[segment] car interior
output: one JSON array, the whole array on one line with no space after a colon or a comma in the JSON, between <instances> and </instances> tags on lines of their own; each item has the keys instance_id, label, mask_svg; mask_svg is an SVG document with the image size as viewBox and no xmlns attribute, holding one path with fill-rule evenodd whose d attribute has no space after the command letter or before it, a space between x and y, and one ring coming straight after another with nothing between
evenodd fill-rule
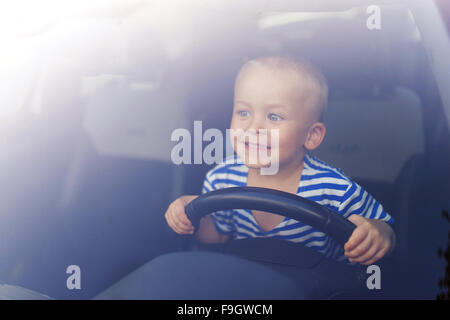
<instances>
[{"instance_id":1,"label":"car interior","mask_svg":"<svg viewBox=\"0 0 450 320\"><path fill-rule=\"evenodd\" d=\"M357 296L362 298L401 299L435 298L443 264L436 251L445 243L447 228L440 214L449 207L450 139L448 124L428 55L410 9L400 5L383 5L383 30L374 31L359 26L366 24L367 14L364 7L349 3L333 10L290 13L283 7L253 12L244 6L240 9L225 5L216 11L194 6L182 13L163 5L144 8L120 18L90 17L57 25L35 37L44 49L35 52L36 67L27 74L26 88L2 92L18 106L15 117L1 128L0 144L4 150L0 156L2 189L0 193L0 253L0 282L23 287L59 299L90 299L148 261L162 254L179 250L201 250L202 246L176 234L165 224L164 213L171 201L183 194L200 194L204 176L213 165L174 165L169 154L175 144L170 137L176 127L192 130L193 122L200 119L204 128L217 128L225 132L231 119L234 79L241 65L249 59L262 55L284 53L309 60L321 69L329 82L330 94L326 118L327 134L323 144L313 153L321 159L341 169L377 199L394 218L398 245L394 253L380 262L383 272L383 291ZM83 290L67 291L65 267L72 264L79 265L83 273ZM56 38L61 47L50 47ZM149 21L148 15L164 17Z\"/></svg>"}]
</instances>

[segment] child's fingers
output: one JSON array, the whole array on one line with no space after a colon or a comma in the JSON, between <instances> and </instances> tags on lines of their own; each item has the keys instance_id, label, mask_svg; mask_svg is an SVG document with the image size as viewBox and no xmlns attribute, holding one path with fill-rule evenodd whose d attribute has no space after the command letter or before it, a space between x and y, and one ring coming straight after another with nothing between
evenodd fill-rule
<instances>
[{"instance_id":1,"label":"child's fingers","mask_svg":"<svg viewBox=\"0 0 450 320\"><path fill-rule=\"evenodd\" d=\"M365 253L356 258L348 259L352 262L354 262L363 263L372 260L375 255L378 251L379 250L379 246L375 245L372 245Z\"/></svg>"},{"instance_id":2,"label":"child's fingers","mask_svg":"<svg viewBox=\"0 0 450 320\"><path fill-rule=\"evenodd\" d=\"M170 205L166 212L164 218L165 216L166 221L171 228L172 228L170 214L171 208Z\"/></svg>"},{"instance_id":3,"label":"child's fingers","mask_svg":"<svg viewBox=\"0 0 450 320\"><path fill-rule=\"evenodd\" d=\"M173 216L172 219L173 223L176 228L176 229L179 234L187 234L192 233L193 229L189 227L186 226L178 221L176 221L176 216Z\"/></svg>"},{"instance_id":4,"label":"child's fingers","mask_svg":"<svg viewBox=\"0 0 450 320\"><path fill-rule=\"evenodd\" d=\"M193 232L192 230L188 229L182 225L181 225L173 219L173 215L170 219L172 229L177 233L180 234L192 234Z\"/></svg>"},{"instance_id":5,"label":"child's fingers","mask_svg":"<svg viewBox=\"0 0 450 320\"><path fill-rule=\"evenodd\" d=\"M369 232L368 232L367 228L364 227L364 225L359 225L353 232L350 238L344 246L345 251L349 251L353 250L357 246L367 237Z\"/></svg>"},{"instance_id":6,"label":"child's fingers","mask_svg":"<svg viewBox=\"0 0 450 320\"><path fill-rule=\"evenodd\" d=\"M176 215L174 215L173 210L168 210L168 211L166 214L166 219L169 225L176 233L181 234L188 234L193 233L191 230L187 229L185 229L185 227L177 221L175 219Z\"/></svg>"},{"instance_id":7,"label":"child's fingers","mask_svg":"<svg viewBox=\"0 0 450 320\"><path fill-rule=\"evenodd\" d=\"M176 233L181 234L194 234L194 228L184 212L185 200L184 202L182 197L176 200L170 204L165 214L165 217L168 224Z\"/></svg>"},{"instance_id":8,"label":"child's fingers","mask_svg":"<svg viewBox=\"0 0 450 320\"><path fill-rule=\"evenodd\" d=\"M371 254L367 254L365 257L363 256L356 262L358 262L364 265L368 265L378 260L377 257L377 253L382 249L378 248L371 252Z\"/></svg>"},{"instance_id":9,"label":"child's fingers","mask_svg":"<svg viewBox=\"0 0 450 320\"><path fill-rule=\"evenodd\" d=\"M186 202L181 199L177 199L173 204L172 208L172 212L175 216L177 221L182 224L185 225L191 225L191 222L187 217L184 210Z\"/></svg>"},{"instance_id":10,"label":"child's fingers","mask_svg":"<svg viewBox=\"0 0 450 320\"><path fill-rule=\"evenodd\" d=\"M186 218L186 219L183 219L184 213L180 214L181 213L174 213L173 215L173 219L175 222L179 227L180 228L186 231L191 231L189 230L193 229L191 222ZM188 221L186 222L185 222L186 220Z\"/></svg>"},{"instance_id":11,"label":"child's fingers","mask_svg":"<svg viewBox=\"0 0 450 320\"><path fill-rule=\"evenodd\" d=\"M360 257L361 256L369 250L373 243L373 239L372 238L368 236L361 242L355 247L351 250L346 250L345 253L346 257L355 259Z\"/></svg>"},{"instance_id":12,"label":"child's fingers","mask_svg":"<svg viewBox=\"0 0 450 320\"><path fill-rule=\"evenodd\" d=\"M171 214L169 213L166 214L166 219L168 224L172 229L173 230L178 233L179 233L179 232L178 228L174 222Z\"/></svg>"},{"instance_id":13,"label":"child's fingers","mask_svg":"<svg viewBox=\"0 0 450 320\"><path fill-rule=\"evenodd\" d=\"M173 219L169 216L166 217L167 222L170 227L174 232L179 233L178 227L174 224Z\"/></svg>"},{"instance_id":14,"label":"child's fingers","mask_svg":"<svg viewBox=\"0 0 450 320\"><path fill-rule=\"evenodd\" d=\"M192 225L191 221L188 219L186 213L185 215L184 207L180 209L179 209L177 217L179 218L180 222L186 225Z\"/></svg>"},{"instance_id":15,"label":"child's fingers","mask_svg":"<svg viewBox=\"0 0 450 320\"><path fill-rule=\"evenodd\" d=\"M361 262L361 264L366 265L370 265L381 259L387 252L388 250L388 248L381 248L371 259Z\"/></svg>"}]
</instances>

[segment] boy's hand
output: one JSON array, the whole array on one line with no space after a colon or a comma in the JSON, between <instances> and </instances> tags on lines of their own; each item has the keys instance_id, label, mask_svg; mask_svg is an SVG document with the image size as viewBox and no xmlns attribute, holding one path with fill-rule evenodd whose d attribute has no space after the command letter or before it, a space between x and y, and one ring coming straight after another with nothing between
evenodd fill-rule
<instances>
[{"instance_id":1,"label":"boy's hand","mask_svg":"<svg viewBox=\"0 0 450 320\"><path fill-rule=\"evenodd\" d=\"M350 238L344 246L345 252L345 256L352 262L357 262L366 265L372 264L391 252L395 244L395 235L391 227L386 222L375 219L368 219L353 213L348 219L357 226Z\"/></svg>"},{"instance_id":2,"label":"boy's hand","mask_svg":"<svg viewBox=\"0 0 450 320\"><path fill-rule=\"evenodd\" d=\"M184 209L187 204L199 196L193 195L185 195L187 196L182 196L177 199L170 204L165 214L165 217L168 224L176 233L181 234L194 234L194 228L192 224L187 217Z\"/></svg>"}]
</instances>

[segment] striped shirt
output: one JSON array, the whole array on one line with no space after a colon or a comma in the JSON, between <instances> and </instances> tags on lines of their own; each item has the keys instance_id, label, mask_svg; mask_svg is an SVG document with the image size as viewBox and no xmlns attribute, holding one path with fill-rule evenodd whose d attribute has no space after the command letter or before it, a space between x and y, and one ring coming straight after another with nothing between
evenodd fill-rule
<instances>
[{"instance_id":1,"label":"striped shirt","mask_svg":"<svg viewBox=\"0 0 450 320\"><path fill-rule=\"evenodd\" d=\"M384 211L382 205L360 186L349 178L339 169L327 164L310 154L306 154L304 158L304 165L297 191L298 195L316 202L335 211L345 217L355 214L371 219L378 219L393 225L394 219ZM257 237L270 237L282 239L302 244L315 249L326 256L341 261L349 262L345 256L343 247L338 244L324 233L312 227L294 219L286 218L272 230L266 231L261 229L250 210L242 209L235 209L211 213L214 223L218 232L224 234L231 235L233 240ZM222 188L247 186L248 167L235 155L207 172L204 182L202 193L208 192Z\"/></svg>"}]
</instances>

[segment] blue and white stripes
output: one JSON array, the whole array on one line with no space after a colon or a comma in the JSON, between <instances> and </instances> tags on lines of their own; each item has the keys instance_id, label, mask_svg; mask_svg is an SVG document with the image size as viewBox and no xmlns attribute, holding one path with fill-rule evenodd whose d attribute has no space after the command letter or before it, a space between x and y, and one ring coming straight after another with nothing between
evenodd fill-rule
<instances>
[{"instance_id":1,"label":"blue and white stripes","mask_svg":"<svg viewBox=\"0 0 450 320\"><path fill-rule=\"evenodd\" d=\"M342 171L329 165L307 153L304 158L304 166L297 192L302 197L307 198L327 207L347 217L354 213L366 218L383 220L391 225L395 220L385 212L382 207L371 195L345 175ZM302 244L315 249L329 257L342 261L348 261L344 254L343 248L325 234L314 228L295 220L286 218L277 226L269 231L261 230L250 210L242 209L214 212L212 216L217 230L222 233L232 235L233 239L240 239L252 237L273 237ZM241 186L246 186L248 168L235 156L216 166L208 172L204 181L202 193L223 188Z\"/></svg>"}]
</instances>

